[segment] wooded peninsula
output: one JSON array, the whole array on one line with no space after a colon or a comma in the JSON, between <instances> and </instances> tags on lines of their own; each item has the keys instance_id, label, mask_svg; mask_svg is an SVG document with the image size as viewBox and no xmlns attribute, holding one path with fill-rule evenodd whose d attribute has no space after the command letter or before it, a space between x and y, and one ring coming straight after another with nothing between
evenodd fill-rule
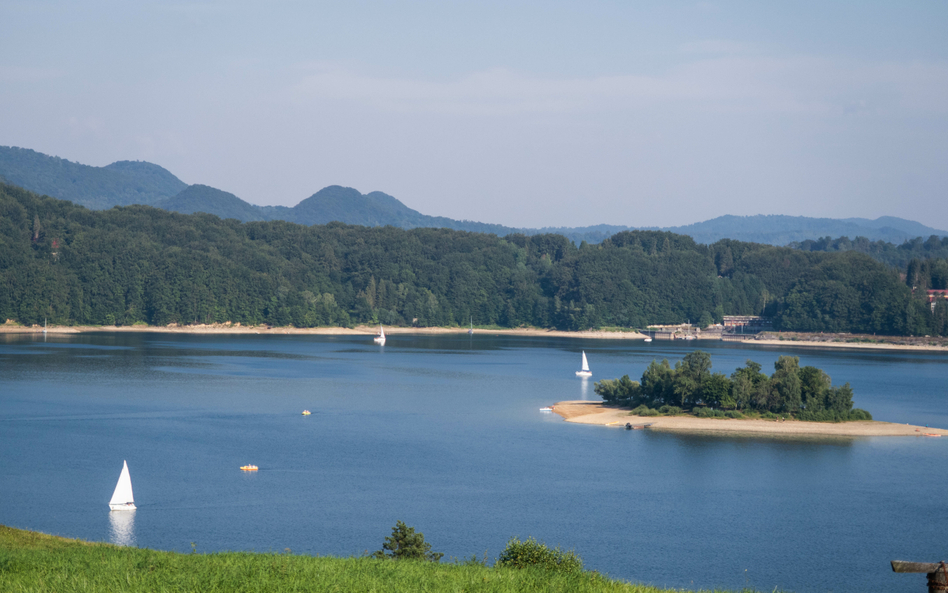
<instances>
[{"instance_id":1,"label":"wooded peninsula","mask_svg":"<svg viewBox=\"0 0 948 593\"><path fill-rule=\"evenodd\" d=\"M913 260L903 272L861 253L806 251L728 240L702 246L687 236L657 231L623 231L596 245L575 245L561 235L497 235L427 228L362 227L335 223L307 226L279 221L241 222L205 214L182 215L146 206L125 206L99 212L0 183L0 318L24 324L99 325L234 323L305 328L373 323L410 327L477 325L513 328L527 326L573 331L604 327L638 327L696 321L704 325L720 321L724 315L764 315L772 318L774 330L876 333L890 335L945 335L948 331L948 302L941 298L932 308L922 287L941 288L948 280L948 260Z\"/></svg>"}]
</instances>

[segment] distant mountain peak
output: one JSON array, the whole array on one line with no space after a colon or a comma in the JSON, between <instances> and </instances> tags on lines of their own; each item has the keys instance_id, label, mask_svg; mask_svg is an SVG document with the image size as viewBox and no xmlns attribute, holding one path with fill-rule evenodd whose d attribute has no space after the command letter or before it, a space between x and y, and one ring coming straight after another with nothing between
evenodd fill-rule
<instances>
[{"instance_id":1,"label":"distant mountain peak","mask_svg":"<svg viewBox=\"0 0 948 593\"><path fill-rule=\"evenodd\" d=\"M187 185L165 169L155 164L138 161L120 161L104 167L95 167L72 162L68 160L43 154L30 149L0 146L0 175L10 183L34 191L70 201L92 208L102 209L118 205L145 204L149 205L180 193Z\"/></svg>"}]
</instances>

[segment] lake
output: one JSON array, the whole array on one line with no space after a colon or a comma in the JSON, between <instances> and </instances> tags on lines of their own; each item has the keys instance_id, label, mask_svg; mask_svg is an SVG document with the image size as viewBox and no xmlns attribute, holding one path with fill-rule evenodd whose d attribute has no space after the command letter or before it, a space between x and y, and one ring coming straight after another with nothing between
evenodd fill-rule
<instances>
[{"instance_id":1,"label":"lake","mask_svg":"<svg viewBox=\"0 0 948 593\"><path fill-rule=\"evenodd\" d=\"M894 559L933 562L948 558L948 439L920 438L806 439L694 436L570 424L538 408L566 399L595 399L592 381L628 374L636 380L652 359L678 360L695 347L712 353L713 370L729 374L750 357L771 373L778 355L791 354L829 373L835 384L852 383L856 404L879 419L948 428L945 394L948 354L910 352L830 351L711 342L686 343L506 337L479 332L472 336L391 335L383 348L366 338L292 335L95 334L59 336L0 335L0 524L71 537L176 551L250 550L348 556L378 550L398 519L417 529L445 558L496 557L513 535L576 550L588 567L617 578L669 587L813 591L923 591L925 575L895 575L888 565ZM124 460L128 460L138 511L111 514L107 505ZM574 376L584 349L594 375L585 381ZM260 466L259 473L240 472L247 462Z\"/></svg>"}]
</instances>

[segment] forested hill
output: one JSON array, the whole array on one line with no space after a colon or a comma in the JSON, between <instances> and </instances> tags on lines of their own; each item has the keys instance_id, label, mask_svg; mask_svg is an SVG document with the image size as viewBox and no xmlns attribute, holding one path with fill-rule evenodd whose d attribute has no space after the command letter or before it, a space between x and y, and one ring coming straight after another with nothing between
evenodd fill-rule
<instances>
[{"instance_id":1,"label":"forested hill","mask_svg":"<svg viewBox=\"0 0 948 593\"><path fill-rule=\"evenodd\" d=\"M529 235L554 233L565 236L578 245L582 242L599 243L615 233L634 229L628 226L603 224L585 227L512 228L501 225L426 215L410 208L394 197L381 192L361 193L356 189L337 186L326 187L293 207L253 205L230 193L204 185L187 186L163 168L150 163L122 161L103 167L90 167L22 148L0 147L0 178L29 190L68 200L97 210L119 205L144 204L182 213L204 212L242 221L283 220L308 225L337 221L368 226L390 225L408 229L426 227L451 229L503 235L518 233ZM898 244L920 237L948 236L945 232L905 219L885 216L877 219L832 219L773 215L743 216L727 215L688 226L644 230L665 230L690 236L700 243L710 244L725 238L775 245L786 245L792 242L819 241L823 237L855 237ZM879 258L879 249L869 253Z\"/></svg>"},{"instance_id":2,"label":"forested hill","mask_svg":"<svg viewBox=\"0 0 948 593\"><path fill-rule=\"evenodd\" d=\"M858 237L852 240L845 236L834 239L829 237L813 240L790 243L790 247L807 251L838 252L854 251L867 254L879 261L904 271L913 259L922 260L934 260L948 258L948 237L939 237L933 235L924 240L920 237L897 245L887 241L871 241L864 237Z\"/></svg>"},{"instance_id":3,"label":"forested hill","mask_svg":"<svg viewBox=\"0 0 948 593\"><path fill-rule=\"evenodd\" d=\"M104 167L93 167L50 156L28 149L12 147L0 147L0 178L9 183L40 193L71 201L92 208L108 208L116 205L151 204L176 195L188 186L162 167L147 162L119 161Z\"/></svg>"},{"instance_id":4,"label":"forested hill","mask_svg":"<svg viewBox=\"0 0 948 593\"><path fill-rule=\"evenodd\" d=\"M139 205L95 211L0 183L0 316L26 323L93 324L232 322L303 326L340 325L361 322L424 326L475 323L513 327L523 325L572 329L720 319L723 314L770 314L781 329L873 332L891 334L934 333L935 320L924 300L916 299L894 271L863 254L805 252L731 240L704 247L685 236L656 231L621 232L599 245L576 246L561 235L490 235L440 229L348 226L340 223L308 227L280 221L239 222L204 214L184 215Z\"/></svg>"}]
</instances>

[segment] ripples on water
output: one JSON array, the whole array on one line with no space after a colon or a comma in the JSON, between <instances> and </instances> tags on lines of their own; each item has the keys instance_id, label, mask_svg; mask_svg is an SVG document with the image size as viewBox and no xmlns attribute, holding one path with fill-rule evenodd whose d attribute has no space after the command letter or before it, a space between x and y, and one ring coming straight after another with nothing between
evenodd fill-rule
<instances>
[{"instance_id":1,"label":"ripples on water","mask_svg":"<svg viewBox=\"0 0 948 593\"><path fill-rule=\"evenodd\" d=\"M414 526L446 557L496 556L510 536L531 537L578 551L590 568L633 581L678 587L854 591L920 591L923 577L890 573L889 559L936 561L948 557L945 471L948 439L785 439L676 435L567 424L538 408L563 399L595 399L593 381L627 374L636 379L653 358L677 360L694 347L711 351L715 370L729 374L749 357L770 370L779 354L800 355L802 364L824 368L836 383L851 382L858 406L870 410L877 419L948 427L944 391L946 355L894 352L834 352L715 343L685 344L500 337L479 333L474 336L391 336L382 349L366 339L317 336L212 336L113 334L38 337L0 336L0 451L5 475L0 484L0 523L68 536L177 551L248 550L347 555L378 549L397 519ZM124 459L128 459L139 511L109 513L107 503ZM587 352L594 375L589 381L575 377L581 349ZM239 472L245 462L260 465L259 473Z\"/></svg>"}]
</instances>

